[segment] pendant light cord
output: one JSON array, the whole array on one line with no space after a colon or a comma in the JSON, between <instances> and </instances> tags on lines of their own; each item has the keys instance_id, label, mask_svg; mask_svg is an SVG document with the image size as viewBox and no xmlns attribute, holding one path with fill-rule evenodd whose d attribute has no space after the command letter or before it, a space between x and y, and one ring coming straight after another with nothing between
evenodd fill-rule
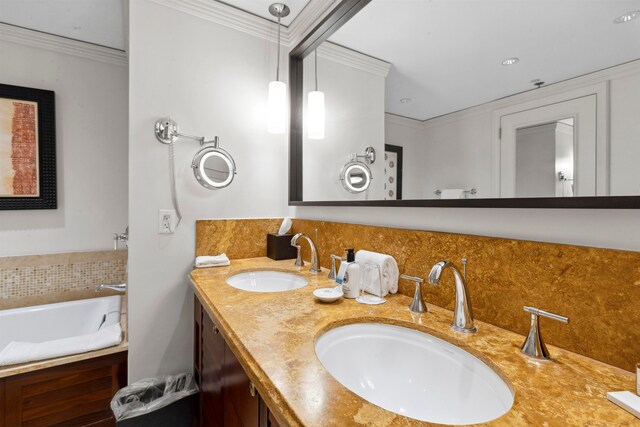
<instances>
[{"instance_id":1,"label":"pendant light cord","mask_svg":"<svg viewBox=\"0 0 640 427\"><path fill-rule=\"evenodd\" d=\"M314 67L315 85L315 90L317 93L318 89L318 73L317 69L318 65L317 60L317 49L315 49L314 52Z\"/></svg>"},{"instance_id":2,"label":"pendant light cord","mask_svg":"<svg viewBox=\"0 0 640 427\"><path fill-rule=\"evenodd\" d=\"M276 80L279 81L279 75L280 55L280 48L281 28L281 20L280 13L279 12L278 17L278 37L277 58L277 69Z\"/></svg>"}]
</instances>

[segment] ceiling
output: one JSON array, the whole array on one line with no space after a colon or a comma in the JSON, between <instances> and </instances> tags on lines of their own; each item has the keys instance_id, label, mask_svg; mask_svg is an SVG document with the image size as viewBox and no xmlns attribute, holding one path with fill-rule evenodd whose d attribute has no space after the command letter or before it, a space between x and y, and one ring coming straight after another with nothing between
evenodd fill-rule
<instances>
[{"instance_id":1,"label":"ceiling","mask_svg":"<svg viewBox=\"0 0 640 427\"><path fill-rule=\"evenodd\" d=\"M87 42L121 50L125 50L123 6L123 0L0 0L0 22L14 25L47 33Z\"/></svg>"},{"instance_id":2,"label":"ceiling","mask_svg":"<svg viewBox=\"0 0 640 427\"><path fill-rule=\"evenodd\" d=\"M640 18L621 24L614 24L613 20L624 13L640 9L640 0L374 0L330 37L330 41L391 63L392 67L386 83L386 112L420 120L424 120L484 103L533 88L532 80L539 79L549 84L640 58ZM511 66L501 65L503 59L517 56L521 61ZM400 103L401 98L412 98L409 103Z\"/></svg>"},{"instance_id":3,"label":"ceiling","mask_svg":"<svg viewBox=\"0 0 640 427\"><path fill-rule=\"evenodd\" d=\"M216 0L258 16L277 22L277 18L275 18L269 13L268 8L272 3L281 2L287 5L291 11L289 16L282 18L281 23L288 27L308 3L311 0L227 0ZM320 0L324 2L329 0Z\"/></svg>"}]
</instances>

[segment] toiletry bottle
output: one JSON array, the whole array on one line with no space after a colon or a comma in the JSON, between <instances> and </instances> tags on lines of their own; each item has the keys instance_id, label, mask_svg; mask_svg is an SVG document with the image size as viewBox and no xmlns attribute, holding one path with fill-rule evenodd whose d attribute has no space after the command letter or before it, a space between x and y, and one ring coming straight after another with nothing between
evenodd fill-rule
<instances>
[{"instance_id":1,"label":"toiletry bottle","mask_svg":"<svg viewBox=\"0 0 640 427\"><path fill-rule=\"evenodd\" d=\"M360 281L360 266L355 260L355 254L354 249L350 248L346 250L347 252L347 260L341 263L339 271L336 277L336 282L342 285L342 288L345 298L357 298L359 293Z\"/></svg>"}]
</instances>

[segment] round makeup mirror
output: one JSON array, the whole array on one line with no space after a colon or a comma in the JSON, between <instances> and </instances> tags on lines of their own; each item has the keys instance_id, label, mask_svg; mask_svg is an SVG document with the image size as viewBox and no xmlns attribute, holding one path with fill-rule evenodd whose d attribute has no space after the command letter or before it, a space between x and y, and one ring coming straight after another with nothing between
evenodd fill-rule
<instances>
[{"instance_id":1,"label":"round makeup mirror","mask_svg":"<svg viewBox=\"0 0 640 427\"><path fill-rule=\"evenodd\" d=\"M224 188L231 184L237 171L234 160L229 153L222 149L217 147L205 147L197 153L193 160L192 165L195 177L200 184L206 188L211 189L219 189Z\"/></svg>"},{"instance_id":2,"label":"round makeup mirror","mask_svg":"<svg viewBox=\"0 0 640 427\"><path fill-rule=\"evenodd\" d=\"M372 178L372 173L369 167L365 163L353 161L346 164L343 168L340 175L340 179L344 188L351 193L360 193L366 191L370 186Z\"/></svg>"}]
</instances>

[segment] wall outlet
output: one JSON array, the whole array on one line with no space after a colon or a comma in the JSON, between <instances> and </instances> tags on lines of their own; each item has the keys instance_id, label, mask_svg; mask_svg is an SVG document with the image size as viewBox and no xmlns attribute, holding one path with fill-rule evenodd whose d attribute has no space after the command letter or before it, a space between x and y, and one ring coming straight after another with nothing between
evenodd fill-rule
<instances>
[{"instance_id":1,"label":"wall outlet","mask_svg":"<svg viewBox=\"0 0 640 427\"><path fill-rule=\"evenodd\" d=\"M176 211L172 209L160 209L158 219L158 234L170 234L174 233L176 224Z\"/></svg>"}]
</instances>

